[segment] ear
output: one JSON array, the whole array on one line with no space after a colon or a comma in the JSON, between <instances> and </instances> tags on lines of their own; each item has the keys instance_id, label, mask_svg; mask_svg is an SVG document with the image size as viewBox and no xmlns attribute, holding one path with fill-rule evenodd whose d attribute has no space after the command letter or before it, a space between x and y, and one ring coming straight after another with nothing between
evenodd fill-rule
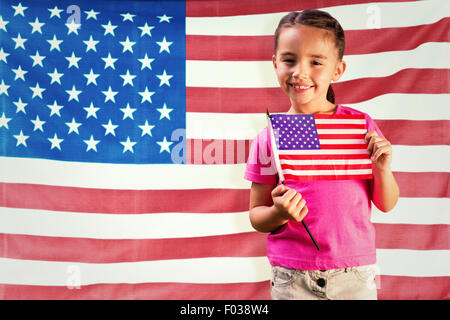
<instances>
[{"instance_id":1,"label":"ear","mask_svg":"<svg viewBox=\"0 0 450 320\"><path fill-rule=\"evenodd\" d=\"M273 54L272 59L273 64L275 71L277 68L276 56L274 55Z\"/></svg>"},{"instance_id":2,"label":"ear","mask_svg":"<svg viewBox=\"0 0 450 320\"><path fill-rule=\"evenodd\" d=\"M340 60L337 65L336 68L335 72L332 78L333 81L335 81L339 80L345 71L346 69L346 62L342 60Z\"/></svg>"}]
</instances>

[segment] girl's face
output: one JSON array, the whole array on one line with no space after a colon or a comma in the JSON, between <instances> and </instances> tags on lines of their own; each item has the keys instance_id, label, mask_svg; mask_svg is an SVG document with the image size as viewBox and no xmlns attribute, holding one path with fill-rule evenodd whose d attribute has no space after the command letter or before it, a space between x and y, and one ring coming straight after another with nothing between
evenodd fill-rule
<instances>
[{"instance_id":1,"label":"girl's face","mask_svg":"<svg viewBox=\"0 0 450 320\"><path fill-rule=\"evenodd\" d=\"M328 88L332 80L337 81L341 76L345 70L345 62L338 59L338 53L334 41L333 35L326 30L302 25L297 25L290 27L284 27L281 31L279 35L277 50L276 55L273 56L273 63L278 80L282 89L289 97L292 104L290 112L311 112L329 109L331 103L327 101L326 96Z\"/></svg>"}]
</instances>

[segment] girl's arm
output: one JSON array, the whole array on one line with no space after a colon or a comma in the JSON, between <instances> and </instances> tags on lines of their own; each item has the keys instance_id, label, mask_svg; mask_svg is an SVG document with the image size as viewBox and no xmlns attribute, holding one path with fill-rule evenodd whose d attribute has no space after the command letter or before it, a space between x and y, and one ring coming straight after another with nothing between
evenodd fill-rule
<instances>
[{"instance_id":1,"label":"girl's arm","mask_svg":"<svg viewBox=\"0 0 450 320\"><path fill-rule=\"evenodd\" d=\"M258 183L253 182L251 187L250 196L250 220L253 227L260 232L271 232L284 224L289 220L300 221L305 217L308 211L306 205L306 201L302 198L300 194L293 189L291 189L282 184L278 186Z\"/></svg>"},{"instance_id":2,"label":"girl's arm","mask_svg":"<svg viewBox=\"0 0 450 320\"><path fill-rule=\"evenodd\" d=\"M368 152L371 157L372 162L373 180L371 184L372 194L372 200L375 206L380 210L384 212L390 211L397 203L399 196L399 188L391 169L392 155L392 146L388 140L379 136L378 135L375 130L371 130L366 134L365 139L368 144Z\"/></svg>"}]
</instances>

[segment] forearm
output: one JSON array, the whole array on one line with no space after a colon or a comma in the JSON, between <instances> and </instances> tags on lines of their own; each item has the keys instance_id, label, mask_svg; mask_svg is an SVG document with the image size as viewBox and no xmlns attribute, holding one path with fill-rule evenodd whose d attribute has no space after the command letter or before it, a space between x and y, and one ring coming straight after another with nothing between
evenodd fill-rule
<instances>
[{"instance_id":1,"label":"forearm","mask_svg":"<svg viewBox=\"0 0 450 320\"><path fill-rule=\"evenodd\" d=\"M250 220L252 225L257 231L266 233L271 232L277 228L284 224L289 220L283 219L278 215L274 206L258 206L250 209Z\"/></svg>"},{"instance_id":2,"label":"forearm","mask_svg":"<svg viewBox=\"0 0 450 320\"><path fill-rule=\"evenodd\" d=\"M399 196L399 188L391 169L386 170L374 170L373 172L374 180L373 178L372 200L376 207L383 212L387 212L391 210L396 204L398 200Z\"/></svg>"}]
</instances>

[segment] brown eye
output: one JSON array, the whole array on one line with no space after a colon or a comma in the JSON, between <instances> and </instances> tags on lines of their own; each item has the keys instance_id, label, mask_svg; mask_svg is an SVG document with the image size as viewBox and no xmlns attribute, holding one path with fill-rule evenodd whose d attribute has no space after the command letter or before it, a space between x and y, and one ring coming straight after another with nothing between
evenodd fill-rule
<instances>
[{"instance_id":1,"label":"brown eye","mask_svg":"<svg viewBox=\"0 0 450 320\"><path fill-rule=\"evenodd\" d=\"M315 65L323 65L321 63L317 61L313 61L312 64Z\"/></svg>"}]
</instances>

